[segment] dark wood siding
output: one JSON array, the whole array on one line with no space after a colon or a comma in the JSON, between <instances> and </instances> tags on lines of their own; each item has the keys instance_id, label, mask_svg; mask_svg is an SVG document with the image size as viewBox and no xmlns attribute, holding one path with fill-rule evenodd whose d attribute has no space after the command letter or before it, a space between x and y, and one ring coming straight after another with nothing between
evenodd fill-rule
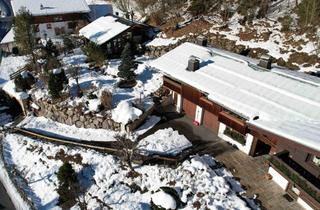
<instances>
[{"instance_id":1,"label":"dark wood siding","mask_svg":"<svg viewBox=\"0 0 320 210\"><path fill-rule=\"evenodd\" d=\"M244 135L247 133L246 125L245 121L241 120L230 114L227 112L223 111L219 113L219 121L225 124L229 127L235 130Z\"/></svg>"},{"instance_id":2,"label":"dark wood siding","mask_svg":"<svg viewBox=\"0 0 320 210\"><path fill-rule=\"evenodd\" d=\"M183 101L183 109L187 116L193 120L195 119L196 108L196 104L193 103L187 99L184 98Z\"/></svg>"},{"instance_id":3,"label":"dark wood siding","mask_svg":"<svg viewBox=\"0 0 320 210\"><path fill-rule=\"evenodd\" d=\"M196 89L190 86L186 85L183 84L182 87L182 94L183 98L185 98L192 102L196 104L199 104L199 100L202 94Z\"/></svg>"},{"instance_id":4,"label":"dark wood siding","mask_svg":"<svg viewBox=\"0 0 320 210\"><path fill-rule=\"evenodd\" d=\"M216 115L217 117L219 114L222 110L222 108L218 105L211 101L205 97L201 97L199 101L199 106L200 106L206 110Z\"/></svg>"},{"instance_id":5,"label":"dark wood siding","mask_svg":"<svg viewBox=\"0 0 320 210\"><path fill-rule=\"evenodd\" d=\"M204 110L203 119L203 125L214 132L214 133L218 134L219 128L219 123L218 116L214 115L214 114L206 110Z\"/></svg>"},{"instance_id":6,"label":"dark wood siding","mask_svg":"<svg viewBox=\"0 0 320 210\"><path fill-rule=\"evenodd\" d=\"M79 13L72 13L70 14L53 15L41 16L37 16L33 17L33 23L36 24L45 23L56 22L69 21L82 20L86 19L85 16L85 14Z\"/></svg>"},{"instance_id":7,"label":"dark wood siding","mask_svg":"<svg viewBox=\"0 0 320 210\"><path fill-rule=\"evenodd\" d=\"M182 90L181 84L175 81L170 79L167 77L163 77L163 80L164 84L163 82L164 87L168 88L180 94L181 94Z\"/></svg>"}]
</instances>

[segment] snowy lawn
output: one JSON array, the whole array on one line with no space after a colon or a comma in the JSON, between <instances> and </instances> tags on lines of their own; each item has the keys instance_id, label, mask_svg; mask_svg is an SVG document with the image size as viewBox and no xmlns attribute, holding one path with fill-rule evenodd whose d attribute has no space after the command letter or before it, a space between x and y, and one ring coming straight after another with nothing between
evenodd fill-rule
<instances>
[{"instance_id":1,"label":"snowy lawn","mask_svg":"<svg viewBox=\"0 0 320 210\"><path fill-rule=\"evenodd\" d=\"M0 87L6 82L10 79L10 74L11 74L23 67L27 64L27 57L25 56L11 56L7 57L4 57L0 65Z\"/></svg>"},{"instance_id":2,"label":"snowy lawn","mask_svg":"<svg viewBox=\"0 0 320 210\"><path fill-rule=\"evenodd\" d=\"M115 136L120 133L110 130L104 129L78 128L74 126L70 126L65 124L59 123L44 117L38 117L28 116L21 122L20 122L18 126L41 134L50 136L66 138L71 140L94 141L99 141L103 142L112 141L116 141ZM141 135L150 129L156 124L160 121L159 117L154 116L150 116L143 125L142 125L131 135L133 141L140 135ZM3 118L5 119L5 115ZM0 118L1 119L2 114Z\"/></svg>"},{"instance_id":3,"label":"snowy lawn","mask_svg":"<svg viewBox=\"0 0 320 210\"><path fill-rule=\"evenodd\" d=\"M231 173L223 168L212 169L216 165L216 161L211 156L195 156L181 164L176 169L162 166L135 166L135 170L141 174L136 178L128 177L128 170L124 169L118 159L113 156L99 153L94 151L68 147L39 142L23 136L12 134L8 134L4 140L4 155L6 160L10 165L14 165L27 182L26 192L35 204L38 209L49 209L56 208L58 197L56 190L58 182L56 173L64 160L70 160L76 171L81 184L86 190L85 197L88 209L101 209L98 199L103 203L108 205L114 209L120 210L135 209L150 209L151 197L159 205L163 206L168 205L165 201L170 201L170 206L179 205L166 194L160 193L166 200L160 201L154 198L153 194L157 193L160 187L167 186L176 189L180 200L185 204L179 209L193 209L198 206L202 209L250 209L244 200L239 196L243 191L240 187L239 183L233 179Z\"/></svg>"},{"instance_id":4,"label":"snowy lawn","mask_svg":"<svg viewBox=\"0 0 320 210\"><path fill-rule=\"evenodd\" d=\"M187 138L183 135L179 135L178 131L175 131L171 128L166 128L168 129L159 130L153 134L141 140L138 145L138 148L141 153L147 155L155 155L153 154L166 155L175 156L182 152L184 150L188 148L192 147L192 145Z\"/></svg>"},{"instance_id":5,"label":"snowy lawn","mask_svg":"<svg viewBox=\"0 0 320 210\"><path fill-rule=\"evenodd\" d=\"M29 116L24 119L18 126L45 135L68 138L72 140L95 141L115 141L114 135L117 135L117 132L109 130L103 129L93 129L77 128L77 127L59 123L44 117L35 117Z\"/></svg>"}]
</instances>

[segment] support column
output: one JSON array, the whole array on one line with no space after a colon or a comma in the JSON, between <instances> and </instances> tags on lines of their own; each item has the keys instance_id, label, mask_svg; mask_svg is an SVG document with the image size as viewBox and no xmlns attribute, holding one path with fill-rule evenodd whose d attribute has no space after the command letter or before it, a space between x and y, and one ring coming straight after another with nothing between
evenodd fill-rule
<instances>
[{"instance_id":1,"label":"support column","mask_svg":"<svg viewBox=\"0 0 320 210\"><path fill-rule=\"evenodd\" d=\"M179 113L181 113L182 109L183 101L181 94L176 93L177 95L177 100L176 111Z\"/></svg>"},{"instance_id":2,"label":"support column","mask_svg":"<svg viewBox=\"0 0 320 210\"><path fill-rule=\"evenodd\" d=\"M196 109L195 120L200 126L202 124L203 114L203 108L197 105Z\"/></svg>"}]
</instances>

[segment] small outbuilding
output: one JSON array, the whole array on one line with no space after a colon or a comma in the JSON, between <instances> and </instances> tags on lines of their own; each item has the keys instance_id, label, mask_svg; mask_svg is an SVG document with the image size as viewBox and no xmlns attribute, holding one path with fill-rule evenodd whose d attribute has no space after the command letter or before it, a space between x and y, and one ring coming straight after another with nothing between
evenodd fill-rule
<instances>
[{"instance_id":1,"label":"small outbuilding","mask_svg":"<svg viewBox=\"0 0 320 210\"><path fill-rule=\"evenodd\" d=\"M0 44L0 50L5 53L9 53L8 54L12 53L12 49L15 47L14 40L14 35L13 28L11 28L11 29L5 36L1 41Z\"/></svg>"},{"instance_id":2,"label":"small outbuilding","mask_svg":"<svg viewBox=\"0 0 320 210\"><path fill-rule=\"evenodd\" d=\"M153 35L153 28L149 25L129 20L113 15L106 15L108 16L101 17L79 30L80 35L102 47L106 50L106 54L110 56L114 56L119 55L122 51L126 43L129 41L141 46L145 42L151 39Z\"/></svg>"}]
</instances>

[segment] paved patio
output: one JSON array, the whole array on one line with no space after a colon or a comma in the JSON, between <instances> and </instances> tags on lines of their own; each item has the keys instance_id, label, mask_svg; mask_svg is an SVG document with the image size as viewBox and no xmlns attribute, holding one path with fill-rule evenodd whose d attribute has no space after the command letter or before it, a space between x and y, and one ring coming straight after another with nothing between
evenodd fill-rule
<instances>
[{"instance_id":1,"label":"paved patio","mask_svg":"<svg viewBox=\"0 0 320 210\"><path fill-rule=\"evenodd\" d=\"M262 203L262 209L279 210L300 210L303 208L294 201L290 202L282 196L286 193L278 186L278 185L271 180L267 180L263 177L267 174L268 166L266 162L266 156L262 156L253 158L240 151L220 138L208 129L203 126L197 126L193 125L192 121L186 117L173 113L167 113L166 116L168 120L157 125L152 129L147 132L144 136L150 135L159 129L171 127L180 132L178 133L185 135L193 144L195 146L194 153L203 154L210 154L226 166L225 167L231 171L236 179L240 182L247 191L247 196L252 197L257 194L257 199Z\"/></svg>"}]
</instances>

